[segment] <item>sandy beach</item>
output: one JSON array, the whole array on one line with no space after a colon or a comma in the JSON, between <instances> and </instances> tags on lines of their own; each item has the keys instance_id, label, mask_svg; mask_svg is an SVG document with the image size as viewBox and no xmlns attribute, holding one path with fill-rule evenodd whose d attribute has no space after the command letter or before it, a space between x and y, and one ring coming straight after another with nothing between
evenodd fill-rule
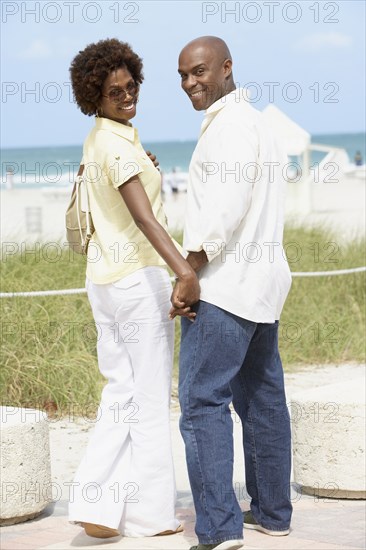
<instances>
[{"instance_id":1,"label":"sandy beach","mask_svg":"<svg viewBox=\"0 0 366 550\"><path fill-rule=\"evenodd\" d=\"M321 224L329 226L339 238L350 240L359 236L365 235L366 221L365 207L366 203L366 184L365 179L343 175L337 183L312 183L311 188L311 211L305 210L303 198L297 183L288 183L286 197L286 223L294 223L308 226ZM0 194L1 208L1 233L2 241L18 243L22 241L33 242L48 242L52 241L65 242L64 219L71 192L71 188L62 187L58 188L49 188L1 190ZM164 196L164 206L169 223L169 227L172 232L181 231L183 227L186 196L184 192Z\"/></svg>"}]
</instances>

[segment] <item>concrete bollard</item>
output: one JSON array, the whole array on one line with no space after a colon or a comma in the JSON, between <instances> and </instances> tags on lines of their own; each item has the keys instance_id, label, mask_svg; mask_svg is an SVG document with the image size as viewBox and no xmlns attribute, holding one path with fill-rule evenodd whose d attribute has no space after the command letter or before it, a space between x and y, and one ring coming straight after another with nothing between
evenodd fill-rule
<instances>
[{"instance_id":1,"label":"concrete bollard","mask_svg":"<svg viewBox=\"0 0 366 550\"><path fill-rule=\"evenodd\" d=\"M291 398L291 405L294 481L301 485L303 493L331 498L366 499L365 462L365 427L365 381L362 377L335 384L332 384L298 393Z\"/></svg>"},{"instance_id":2,"label":"concrete bollard","mask_svg":"<svg viewBox=\"0 0 366 550\"><path fill-rule=\"evenodd\" d=\"M1 502L0 525L10 525L32 519L39 515L52 499L49 435L49 427L46 414L41 410L4 406L0 408L1 442L1 473L0 496Z\"/></svg>"}]
</instances>

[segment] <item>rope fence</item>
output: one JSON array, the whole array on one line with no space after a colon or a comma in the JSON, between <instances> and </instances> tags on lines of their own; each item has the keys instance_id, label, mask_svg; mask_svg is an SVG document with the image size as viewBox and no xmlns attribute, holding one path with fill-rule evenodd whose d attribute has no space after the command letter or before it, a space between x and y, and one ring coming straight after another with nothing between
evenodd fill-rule
<instances>
[{"instance_id":1,"label":"rope fence","mask_svg":"<svg viewBox=\"0 0 366 550\"><path fill-rule=\"evenodd\" d=\"M77 289L69 289L23 292L14 292L0 293L0 298L29 297L45 296L68 295L81 294L86 293L86 288L79 288ZM353 273L366 272L366 265L361 267L346 269L325 271L309 272L291 272L292 277L315 277L347 275ZM171 281L174 282L174 277L171 277Z\"/></svg>"},{"instance_id":2,"label":"rope fence","mask_svg":"<svg viewBox=\"0 0 366 550\"><path fill-rule=\"evenodd\" d=\"M307 277L326 276L347 275L347 274L354 273L365 272L366 270L366 266L355 268L354 268L338 270L324 271L310 272L293 272L291 273L292 277Z\"/></svg>"}]
</instances>

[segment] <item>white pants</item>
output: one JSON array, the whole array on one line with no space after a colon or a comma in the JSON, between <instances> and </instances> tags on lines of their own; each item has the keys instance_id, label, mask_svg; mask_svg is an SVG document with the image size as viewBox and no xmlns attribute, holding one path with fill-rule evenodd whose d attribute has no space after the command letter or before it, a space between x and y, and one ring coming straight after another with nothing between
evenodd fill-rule
<instances>
[{"instance_id":1,"label":"white pants","mask_svg":"<svg viewBox=\"0 0 366 550\"><path fill-rule=\"evenodd\" d=\"M88 445L86 453L76 473L73 495L70 491L69 518L71 522L88 522L119 529L124 536L151 536L165 530L175 530L179 524L174 515L175 501L175 485L171 446L169 410L174 339L174 323L167 318L170 304L171 285L167 271L160 267L146 267L112 284L97 285L87 280L87 290L98 332L97 352L100 371L109 381L103 389L98 420Z\"/></svg>"}]
</instances>

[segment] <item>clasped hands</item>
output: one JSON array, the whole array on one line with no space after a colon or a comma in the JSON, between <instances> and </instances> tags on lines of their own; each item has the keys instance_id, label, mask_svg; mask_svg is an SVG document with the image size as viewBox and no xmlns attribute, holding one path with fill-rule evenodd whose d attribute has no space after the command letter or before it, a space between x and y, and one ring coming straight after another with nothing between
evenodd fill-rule
<instances>
[{"instance_id":1,"label":"clasped hands","mask_svg":"<svg viewBox=\"0 0 366 550\"><path fill-rule=\"evenodd\" d=\"M197 314L191 310L191 306L199 301L200 293L199 283L196 274L208 261L205 252L202 250L198 252L189 252L189 253L186 259L193 270L185 276L177 279L173 291L171 298L172 307L169 312L169 317L171 320L178 316L186 317L193 322Z\"/></svg>"}]
</instances>

